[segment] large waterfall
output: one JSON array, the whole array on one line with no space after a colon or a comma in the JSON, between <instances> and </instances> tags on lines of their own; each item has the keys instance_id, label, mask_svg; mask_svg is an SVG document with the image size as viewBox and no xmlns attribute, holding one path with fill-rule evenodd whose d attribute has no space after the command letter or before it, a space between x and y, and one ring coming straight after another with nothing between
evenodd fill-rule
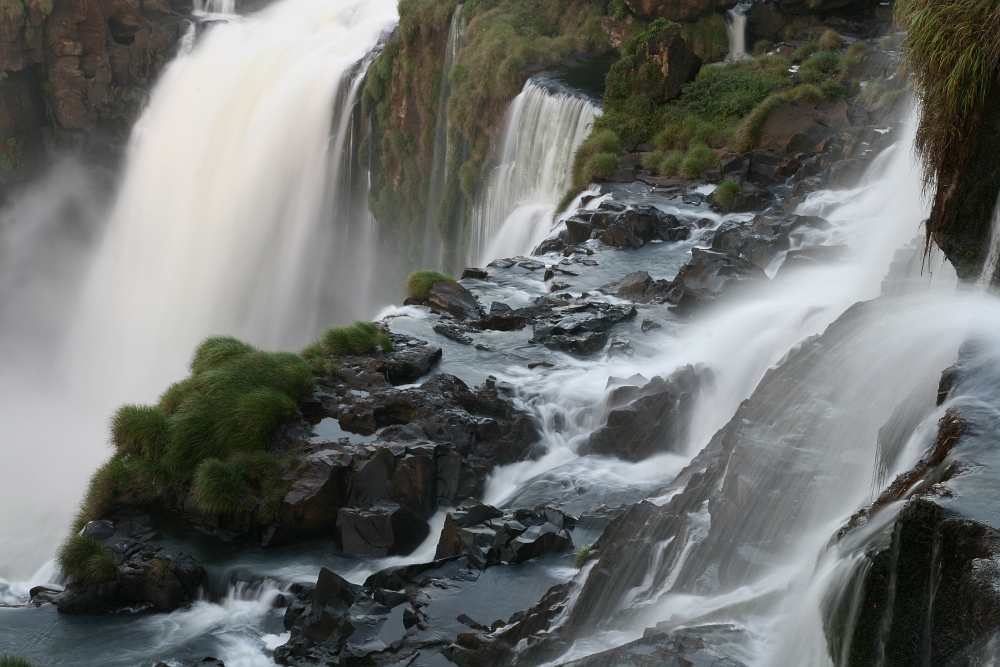
<instances>
[{"instance_id":1,"label":"large waterfall","mask_svg":"<svg viewBox=\"0 0 1000 667\"><path fill-rule=\"evenodd\" d=\"M582 97L550 88L530 78L507 112L497 164L488 176L474 209L471 236L472 260L480 262L527 252L550 232L558 203L571 184L571 170L574 153L586 137L595 117L601 112L594 103Z\"/></svg>"},{"instance_id":2,"label":"large waterfall","mask_svg":"<svg viewBox=\"0 0 1000 667\"><path fill-rule=\"evenodd\" d=\"M2 469L45 470L54 490L21 509L32 480L15 481L0 488L0 577L27 576L62 536L91 472L107 455L106 419L117 403L153 400L168 383L183 375L192 347L207 334L230 333L271 348L298 349L327 325L376 313L373 295L381 269L374 251L373 222L367 210L367 173L352 164L356 104L367 61L379 41L397 22L395 0L285 0L254 16L214 21L192 50L169 65L133 133L123 183L105 227L94 246L80 240L58 261L50 239L4 239L9 253L28 253L16 263L5 262L4 312L16 318L14 296L23 300L26 284L62 280L38 296L12 340L13 327L6 327L0 380L3 426L0 435ZM63 320L46 325L49 305L62 308ZM39 517L29 532L18 519L29 511ZM72 191L61 181L52 186L69 195ZM58 271L50 270L38 258L57 263ZM53 200L53 216L65 214Z\"/></svg>"}]
</instances>

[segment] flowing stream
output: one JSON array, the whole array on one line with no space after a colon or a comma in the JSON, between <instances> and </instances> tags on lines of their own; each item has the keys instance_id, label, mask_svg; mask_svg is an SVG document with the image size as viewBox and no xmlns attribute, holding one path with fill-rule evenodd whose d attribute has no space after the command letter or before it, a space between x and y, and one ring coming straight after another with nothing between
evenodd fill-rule
<instances>
[{"instance_id":1,"label":"flowing stream","mask_svg":"<svg viewBox=\"0 0 1000 667\"><path fill-rule=\"evenodd\" d=\"M472 236L473 260L484 263L498 257L506 257L528 252L551 232L558 204L570 186L572 162L576 150L586 137L600 109L589 99L530 78L507 112L497 165L488 176L473 212Z\"/></svg>"},{"instance_id":2,"label":"flowing stream","mask_svg":"<svg viewBox=\"0 0 1000 667\"><path fill-rule=\"evenodd\" d=\"M752 3L748 2L739 3L733 8L727 11L727 30L729 39L730 51L727 60L732 61L746 59L749 55L746 48L746 31L747 21L746 12L751 8Z\"/></svg>"}]
</instances>

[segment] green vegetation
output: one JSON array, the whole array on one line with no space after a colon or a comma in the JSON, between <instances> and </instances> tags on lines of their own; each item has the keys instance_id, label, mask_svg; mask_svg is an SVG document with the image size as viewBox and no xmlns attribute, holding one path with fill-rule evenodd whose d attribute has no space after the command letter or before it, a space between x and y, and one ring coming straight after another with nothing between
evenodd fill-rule
<instances>
[{"instance_id":1,"label":"green vegetation","mask_svg":"<svg viewBox=\"0 0 1000 667\"><path fill-rule=\"evenodd\" d=\"M154 579L161 581L166 579L173 574L174 568L172 561L167 558L154 558L152 562L152 567L151 574Z\"/></svg>"},{"instance_id":2,"label":"green vegetation","mask_svg":"<svg viewBox=\"0 0 1000 667\"><path fill-rule=\"evenodd\" d=\"M98 540L88 535L73 535L61 547L57 555L57 559L62 570L75 581L87 586L113 580L117 577L118 560Z\"/></svg>"},{"instance_id":3,"label":"green vegetation","mask_svg":"<svg viewBox=\"0 0 1000 667\"><path fill-rule=\"evenodd\" d=\"M389 351L393 348L391 339L385 331L373 323L369 322L356 321L345 327L330 327L323 332L319 342L325 354L330 355L359 355L366 354L378 348L384 351Z\"/></svg>"},{"instance_id":4,"label":"green vegetation","mask_svg":"<svg viewBox=\"0 0 1000 667\"><path fill-rule=\"evenodd\" d=\"M20 19L24 12L24 5L22 0L0 0L0 17L10 21Z\"/></svg>"},{"instance_id":5,"label":"green vegetation","mask_svg":"<svg viewBox=\"0 0 1000 667\"><path fill-rule=\"evenodd\" d=\"M688 45L699 57L708 62L722 61L729 54L729 42L727 25L721 14L712 13L693 23L684 24L681 28L682 37Z\"/></svg>"},{"instance_id":6,"label":"green vegetation","mask_svg":"<svg viewBox=\"0 0 1000 667\"><path fill-rule=\"evenodd\" d=\"M316 375L324 375L335 376L340 373L340 366L328 358L323 345L319 342L315 342L303 348L299 354L309 365L312 371Z\"/></svg>"},{"instance_id":7,"label":"green vegetation","mask_svg":"<svg viewBox=\"0 0 1000 667\"><path fill-rule=\"evenodd\" d=\"M618 164L618 158L622 152L617 134L610 130L599 130L592 133L579 147L574 157L572 180L575 189L581 189L587 186L593 179L607 176ZM614 164L605 171L612 159Z\"/></svg>"},{"instance_id":8,"label":"green vegetation","mask_svg":"<svg viewBox=\"0 0 1000 667\"><path fill-rule=\"evenodd\" d=\"M434 285L440 282L447 282L452 283L457 281L452 276L433 270L419 270L410 274L406 281L406 292L409 297L423 300L427 299L429 291Z\"/></svg>"},{"instance_id":9,"label":"green vegetation","mask_svg":"<svg viewBox=\"0 0 1000 667\"><path fill-rule=\"evenodd\" d=\"M753 56L757 57L765 55L774 48L774 44L772 41L765 39L760 39L755 42L752 51Z\"/></svg>"},{"instance_id":10,"label":"green vegetation","mask_svg":"<svg viewBox=\"0 0 1000 667\"><path fill-rule=\"evenodd\" d=\"M818 41L818 45L821 50L829 52L840 50L844 45L844 40L835 29L829 29L820 36Z\"/></svg>"},{"instance_id":11,"label":"green vegetation","mask_svg":"<svg viewBox=\"0 0 1000 667\"><path fill-rule=\"evenodd\" d=\"M467 26L464 43L447 81L451 88L446 110L452 123L446 159L446 178L433 224L446 245L445 258L455 255L462 249L466 209L473 199L492 141L500 127L508 102L521 91L528 65L560 59L572 53L599 52L608 46L600 25L605 12L623 17L628 13L624 3L601 0L553 0L542 4L531 0L468 0L463 11ZM368 73L362 97L364 117L374 119L378 145L365 145L359 153L375 168L370 204L378 220L394 231L403 270L413 269L421 256L428 213L435 133L444 61L443 46L457 0L401 0L399 35L389 40Z\"/></svg>"},{"instance_id":12,"label":"green vegetation","mask_svg":"<svg viewBox=\"0 0 1000 667\"><path fill-rule=\"evenodd\" d=\"M588 543L581 546L574 556L574 564L578 569L581 568L592 553L592 545Z\"/></svg>"},{"instance_id":13,"label":"green vegetation","mask_svg":"<svg viewBox=\"0 0 1000 667\"><path fill-rule=\"evenodd\" d=\"M722 182L716 189L713 194L713 198L718 205L727 210L732 206L740 190L740 186L735 181L727 179Z\"/></svg>"},{"instance_id":14,"label":"green vegetation","mask_svg":"<svg viewBox=\"0 0 1000 667\"><path fill-rule=\"evenodd\" d=\"M706 144L695 144L689 149L682 162L679 169L680 175L687 179L696 179L702 172L719 164L719 159Z\"/></svg>"},{"instance_id":15,"label":"green vegetation","mask_svg":"<svg viewBox=\"0 0 1000 667\"><path fill-rule=\"evenodd\" d=\"M0 667L33 667L33 664L27 660L21 657L8 654L0 655Z\"/></svg>"},{"instance_id":16,"label":"green vegetation","mask_svg":"<svg viewBox=\"0 0 1000 667\"><path fill-rule=\"evenodd\" d=\"M903 45L905 64L914 75L922 102L922 115L916 138L917 149L925 158L929 177L936 175L956 146L961 145L970 115L996 89L1000 60L1000 7L995 0L900 0L896 5L897 21L907 30Z\"/></svg>"},{"instance_id":17,"label":"green vegetation","mask_svg":"<svg viewBox=\"0 0 1000 667\"><path fill-rule=\"evenodd\" d=\"M190 364L191 376L169 387L156 406L122 405L111 420L111 440L117 452L94 475L74 527L77 532L89 521L111 515L123 502L132 505L151 504L162 500L175 488L188 489L196 507L202 512L267 521L259 509L286 487L280 478L284 463L266 450L278 426L300 415L296 401L314 388L313 365L296 354L264 352L232 337L213 337L199 344ZM66 545L75 545L67 552L67 562L78 563L79 540L74 538Z\"/></svg>"}]
</instances>

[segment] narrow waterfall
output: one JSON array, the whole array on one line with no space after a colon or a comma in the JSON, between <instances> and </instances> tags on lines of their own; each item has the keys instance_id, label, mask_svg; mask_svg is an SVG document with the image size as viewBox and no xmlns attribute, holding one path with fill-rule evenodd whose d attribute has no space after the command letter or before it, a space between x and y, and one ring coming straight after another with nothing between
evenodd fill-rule
<instances>
[{"instance_id":1,"label":"narrow waterfall","mask_svg":"<svg viewBox=\"0 0 1000 667\"><path fill-rule=\"evenodd\" d=\"M438 266L441 262L441 243L439 239L438 222L439 216L454 214L454 207L449 205L451 199L446 199L445 189L449 186L451 161L449 157L452 149L452 125L446 109L451 90L450 75L458 54L464 43L466 24L464 17L464 4L459 4L453 11L442 72L438 105L438 113L435 136L424 237L423 256L423 266L428 267Z\"/></svg>"},{"instance_id":2,"label":"narrow waterfall","mask_svg":"<svg viewBox=\"0 0 1000 667\"><path fill-rule=\"evenodd\" d=\"M0 547L15 560L0 560L0 577L26 576L52 553L94 468L107 456L107 416L123 401L153 401L164 386L182 376L194 345L206 335L225 333L240 336L264 347L298 349L327 325L374 314L379 306L372 297L383 269L374 251L372 219L367 210L368 173L352 164L357 133L356 104L366 67L378 42L397 23L396 0L284 0L255 15L210 25L190 52L182 55L166 69L133 133L122 186L97 243L78 250L82 266L60 288L79 297L67 300L53 340L25 335L10 343L0 370L1 413L0 452L18 470L45 469L54 491L31 503L39 518L26 533L18 499L33 497L28 480L5 484L0 493ZM37 366L24 371L15 368L15 359L47 360L48 376ZM48 300L38 300L35 317L46 317ZM24 543L9 549L8 534Z\"/></svg>"},{"instance_id":3,"label":"narrow waterfall","mask_svg":"<svg viewBox=\"0 0 1000 667\"><path fill-rule=\"evenodd\" d=\"M572 163L575 151L587 136L594 120L600 113L599 107L587 99L547 87L530 79L508 110L501 141L498 163L487 178L473 212L471 243L473 259L480 262L499 257L507 257L530 251L550 230L558 202L570 186Z\"/></svg>"},{"instance_id":4,"label":"narrow waterfall","mask_svg":"<svg viewBox=\"0 0 1000 667\"><path fill-rule=\"evenodd\" d=\"M988 254L984 262L980 276L977 282L980 287L988 287L993 281L996 275L1000 258L1000 197L998 197L994 210L991 228Z\"/></svg>"},{"instance_id":5,"label":"narrow waterfall","mask_svg":"<svg viewBox=\"0 0 1000 667\"><path fill-rule=\"evenodd\" d=\"M738 3L734 8L727 11L727 30L729 38L730 53L727 59L731 61L740 60L749 57L746 47L746 28L747 20L746 13L752 5L750 2Z\"/></svg>"}]
</instances>

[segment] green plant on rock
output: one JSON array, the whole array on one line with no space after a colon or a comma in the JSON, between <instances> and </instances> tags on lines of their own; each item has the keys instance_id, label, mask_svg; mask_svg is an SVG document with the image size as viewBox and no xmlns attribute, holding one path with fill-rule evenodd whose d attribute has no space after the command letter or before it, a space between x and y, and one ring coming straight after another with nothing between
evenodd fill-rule
<instances>
[{"instance_id":1,"label":"green plant on rock","mask_svg":"<svg viewBox=\"0 0 1000 667\"><path fill-rule=\"evenodd\" d=\"M681 28L682 37L686 43L699 57L708 62L714 62L723 60L729 52L729 40L727 24L721 14L711 13L695 22L684 24Z\"/></svg>"},{"instance_id":2,"label":"green plant on rock","mask_svg":"<svg viewBox=\"0 0 1000 667\"><path fill-rule=\"evenodd\" d=\"M0 655L0 667L34 667L31 662L21 657L9 654Z\"/></svg>"},{"instance_id":3,"label":"green plant on rock","mask_svg":"<svg viewBox=\"0 0 1000 667\"><path fill-rule=\"evenodd\" d=\"M755 57L763 56L770 52L774 48L774 44L771 40L761 39L755 42L753 46L752 53Z\"/></svg>"},{"instance_id":4,"label":"green plant on rock","mask_svg":"<svg viewBox=\"0 0 1000 667\"><path fill-rule=\"evenodd\" d=\"M167 558L153 558L151 565L151 575L155 580L162 581L167 579L174 573L174 566L171 560Z\"/></svg>"},{"instance_id":5,"label":"green plant on rock","mask_svg":"<svg viewBox=\"0 0 1000 667\"><path fill-rule=\"evenodd\" d=\"M724 209L728 210L735 201L741 186L731 179L727 179L718 185L712 196L716 203Z\"/></svg>"},{"instance_id":6,"label":"green plant on rock","mask_svg":"<svg viewBox=\"0 0 1000 667\"><path fill-rule=\"evenodd\" d=\"M325 353L331 355L360 355L369 353L377 349L388 351L392 349L392 340L385 331L373 323L357 321L345 327L330 327L323 332L319 341Z\"/></svg>"},{"instance_id":7,"label":"green plant on rock","mask_svg":"<svg viewBox=\"0 0 1000 667\"><path fill-rule=\"evenodd\" d=\"M117 575L118 562L114 555L104 547L100 541L90 535L72 535L60 548L57 555L57 560L63 572L76 581L86 586L102 583L115 579Z\"/></svg>"},{"instance_id":8,"label":"green plant on rock","mask_svg":"<svg viewBox=\"0 0 1000 667\"><path fill-rule=\"evenodd\" d=\"M758 144L764 124L775 109L791 100L793 94L788 91L775 92L763 100L739 125L736 132L734 147L737 152L744 152L750 150Z\"/></svg>"},{"instance_id":9,"label":"green plant on rock","mask_svg":"<svg viewBox=\"0 0 1000 667\"><path fill-rule=\"evenodd\" d=\"M578 191L584 188L597 178L604 178L617 166L619 157L622 152L617 134L609 130L599 130L591 134L580 146L575 153L572 172L573 187ZM613 157L614 165L609 165Z\"/></svg>"},{"instance_id":10,"label":"green plant on rock","mask_svg":"<svg viewBox=\"0 0 1000 667\"><path fill-rule=\"evenodd\" d=\"M592 545L588 543L581 546L574 556L574 566L578 569L582 567L593 552Z\"/></svg>"},{"instance_id":11,"label":"green plant on rock","mask_svg":"<svg viewBox=\"0 0 1000 667\"><path fill-rule=\"evenodd\" d=\"M451 276L441 272L433 270L419 270L410 274L406 281L406 292L409 297L423 300L427 299L429 292L434 285L441 282L450 283L456 282L455 278Z\"/></svg>"},{"instance_id":12,"label":"green plant on rock","mask_svg":"<svg viewBox=\"0 0 1000 667\"><path fill-rule=\"evenodd\" d=\"M299 354L310 366L314 374L322 375L337 376L340 372L340 366L329 359L322 344L318 342L314 342L302 349Z\"/></svg>"},{"instance_id":13,"label":"green plant on rock","mask_svg":"<svg viewBox=\"0 0 1000 667\"><path fill-rule=\"evenodd\" d=\"M825 31L818 39L818 46L823 51L837 51L844 47L845 41L837 31L831 28Z\"/></svg>"},{"instance_id":14,"label":"green plant on rock","mask_svg":"<svg viewBox=\"0 0 1000 667\"><path fill-rule=\"evenodd\" d=\"M678 174L685 157L684 151L674 150L665 155L659 166L659 175L664 176L674 176Z\"/></svg>"},{"instance_id":15,"label":"green plant on rock","mask_svg":"<svg viewBox=\"0 0 1000 667\"><path fill-rule=\"evenodd\" d=\"M706 144L696 144L690 148L679 168L679 174L686 179L695 179L703 172L719 164L719 159Z\"/></svg>"}]
</instances>

